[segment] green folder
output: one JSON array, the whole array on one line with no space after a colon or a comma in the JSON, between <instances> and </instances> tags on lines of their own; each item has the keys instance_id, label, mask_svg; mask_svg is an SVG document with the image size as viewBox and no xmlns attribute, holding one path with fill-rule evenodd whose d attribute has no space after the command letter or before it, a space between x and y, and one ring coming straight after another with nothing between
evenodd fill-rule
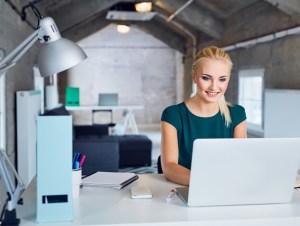
<instances>
[{"instance_id":1,"label":"green folder","mask_svg":"<svg viewBox=\"0 0 300 226\"><path fill-rule=\"evenodd\" d=\"M66 87L66 106L79 106L80 104L80 89L77 87Z\"/></svg>"}]
</instances>

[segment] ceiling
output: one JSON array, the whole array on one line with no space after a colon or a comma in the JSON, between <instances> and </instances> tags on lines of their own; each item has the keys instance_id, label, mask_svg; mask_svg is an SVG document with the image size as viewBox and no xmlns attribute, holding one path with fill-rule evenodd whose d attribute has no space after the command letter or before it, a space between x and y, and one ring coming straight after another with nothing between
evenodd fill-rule
<instances>
[{"instance_id":1,"label":"ceiling","mask_svg":"<svg viewBox=\"0 0 300 226\"><path fill-rule=\"evenodd\" d=\"M49 16L53 17L62 35L74 41L82 39L112 23L125 23L133 26L137 26L142 30L151 34L167 44L171 47L185 54L191 46L198 48L209 43L213 43L222 46L230 45L236 42L244 41L290 28L295 27L300 25L300 1L296 0L185 0L152 0L154 16L149 20L112 20L106 18L107 13L112 9L116 9L116 4L132 4L139 1L129 0L40 0L31 2L36 2L35 6L41 11L44 16ZM9 0L18 7L21 8L29 2L28 0ZM33 15L28 15L27 21L35 21ZM30 10L27 10L27 14L33 14ZM124 11L121 8L116 10ZM30 22L33 24L37 22Z\"/></svg>"}]
</instances>

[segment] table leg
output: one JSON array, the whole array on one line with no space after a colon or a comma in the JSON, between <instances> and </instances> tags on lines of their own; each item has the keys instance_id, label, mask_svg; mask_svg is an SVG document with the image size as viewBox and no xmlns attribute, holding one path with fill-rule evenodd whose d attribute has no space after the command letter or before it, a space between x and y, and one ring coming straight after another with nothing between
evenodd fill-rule
<instances>
[{"instance_id":1,"label":"table leg","mask_svg":"<svg viewBox=\"0 0 300 226\"><path fill-rule=\"evenodd\" d=\"M131 130L133 134L139 134L139 132L135 119L134 115L131 110L126 109L124 115L125 115L124 122L124 131L126 131L127 127L128 126Z\"/></svg>"}]
</instances>

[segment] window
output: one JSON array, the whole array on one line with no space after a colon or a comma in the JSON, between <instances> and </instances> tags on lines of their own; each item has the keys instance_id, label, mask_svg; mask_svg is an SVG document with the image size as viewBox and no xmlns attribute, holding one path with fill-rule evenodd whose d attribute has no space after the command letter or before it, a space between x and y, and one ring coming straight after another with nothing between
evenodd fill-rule
<instances>
[{"instance_id":1,"label":"window","mask_svg":"<svg viewBox=\"0 0 300 226\"><path fill-rule=\"evenodd\" d=\"M238 103L245 108L247 116L248 130L255 133L260 134L263 132L263 98L264 82L263 84L264 69L252 69L248 70L243 70L239 71L239 82Z\"/></svg>"},{"instance_id":2,"label":"window","mask_svg":"<svg viewBox=\"0 0 300 226\"><path fill-rule=\"evenodd\" d=\"M6 132L5 109L5 75L2 76L2 78L0 74L0 148L6 149Z\"/></svg>"}]
</instances>

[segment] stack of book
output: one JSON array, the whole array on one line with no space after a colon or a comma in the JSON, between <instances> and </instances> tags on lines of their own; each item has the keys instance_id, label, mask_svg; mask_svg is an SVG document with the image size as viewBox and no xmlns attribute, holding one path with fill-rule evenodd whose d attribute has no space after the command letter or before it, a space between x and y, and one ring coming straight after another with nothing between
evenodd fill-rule
<instances>
[{"instance_id":1,"label":"stack of book","mask_svg":"<svg viewBox=\"0 0 300 226\"><path fill-rule=\"evenodd\" d=\"M84 187L93 187L112 188L120 189L122 188L129 184L138 179L138 175L134 173L130 173L108 172L97 172L93 174L84 178L83 177L82 184Z\"/></svg>"}]
</instances>

